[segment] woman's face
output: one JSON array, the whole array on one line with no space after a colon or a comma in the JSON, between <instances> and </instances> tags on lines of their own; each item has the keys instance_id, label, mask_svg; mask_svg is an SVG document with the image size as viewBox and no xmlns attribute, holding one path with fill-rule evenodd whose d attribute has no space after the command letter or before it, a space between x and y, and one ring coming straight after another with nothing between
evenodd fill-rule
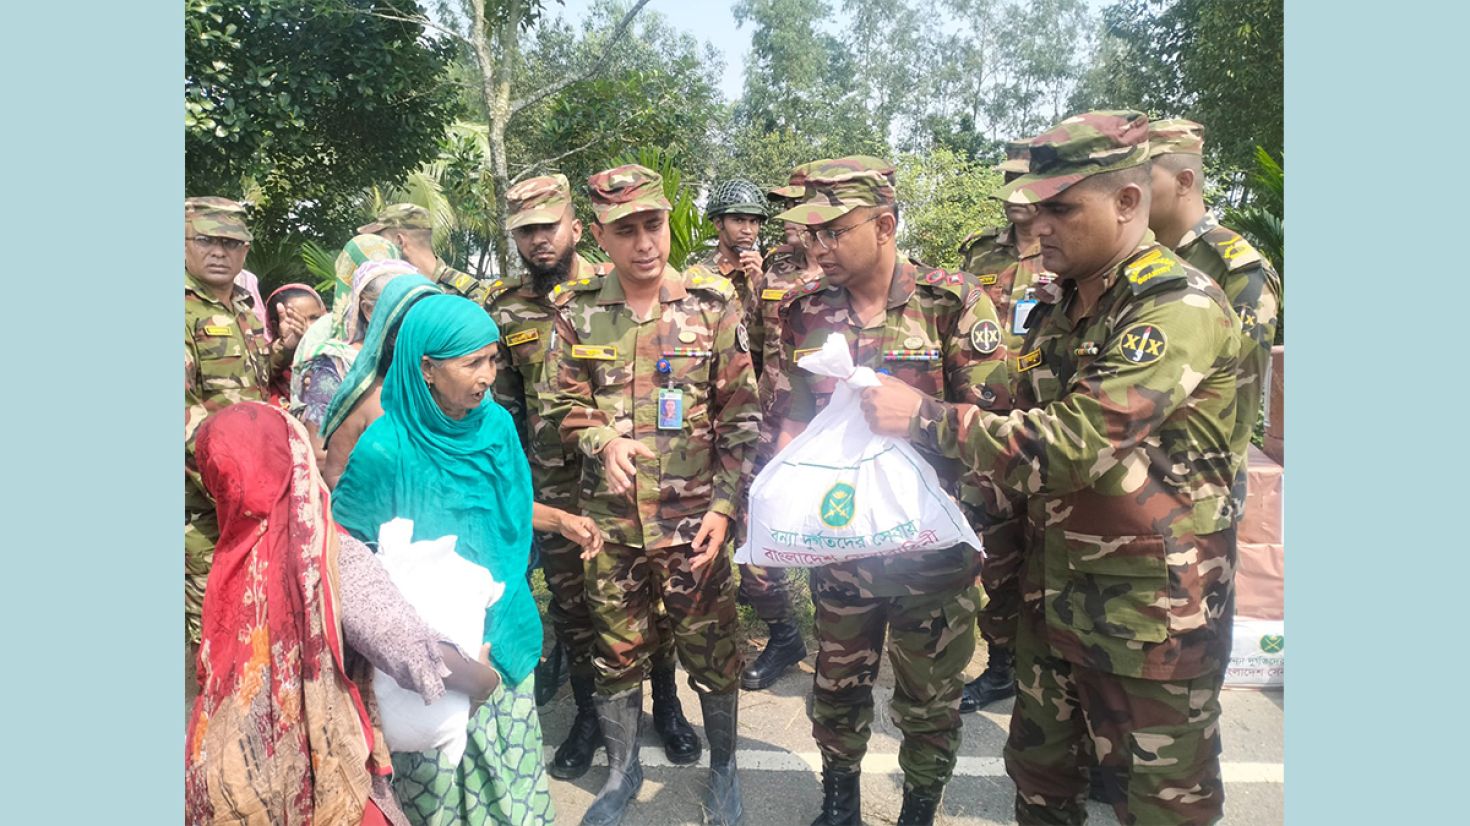
<instances>
[{"instance_id":1,"label":"woman's face","mask_svg":"<svg viewBox=\"0 0 1470 826\"><path fill-rule=\"evenodd\" d=\"M444 413L452 419L460 419L482 403L496 376L495 356L499 344L492 343L477 351L458 357L437 361L425 356L420 364L424 378L435 401Z\"/></svg>"},{"instance_id":2,"label":"woman's face","mask_svg":"<svg viewBox=\"0 0 1470 826\"><path fill-rule=\"evenodd\" d=\"M295 295L283 303L291 309L309 325L316 321L324 315L326 310L324 304L315 295Z\"/></svg>"}]
</instances>

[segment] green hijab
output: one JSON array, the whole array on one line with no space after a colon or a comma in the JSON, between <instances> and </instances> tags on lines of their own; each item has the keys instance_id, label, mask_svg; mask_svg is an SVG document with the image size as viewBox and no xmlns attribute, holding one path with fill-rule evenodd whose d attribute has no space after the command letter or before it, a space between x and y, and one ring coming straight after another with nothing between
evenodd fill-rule
<instances>
[{"instance_id":1,"label":"green hijab","mask_svg":"<svg viewBox=\"0 0 1470 826\"><path fill-rule=\"evenodd\" d=\"M480 306L460 296L432 295L417 301L404 317L382 391L384 415L368 427L354 449L351 461L333 494L333 517L363 542L375 542L381 524L399 517L413 520L415 542L456 535L456 552L487 570L506 587L503 596L485 612L484 641L491 645L492 660L511 684L520 683L536 665L540 655L542 635L539 614L526 577L531 545L532 492L529 467L510 414L487 394L485 400L459 420L448 418L433 399L420 369L422 357L448 359L475 352L500 339L497 327Z\"/></svg>"},{"instance_id":2,"label":"green hijab","mask_svg":"<svg viewBox=\"0 0 1470 826\"><path fill-rule=\"evenodd\" d=\"M388 335L402 320L412 305L424 296L441 294L440 288L421 275L400 275L389 281L380 294L360 350L355 353L336 393L327 407L320 429L324 445L344 421L371 387L379 371L379 365Z\"/></svg>"}]
</instances>

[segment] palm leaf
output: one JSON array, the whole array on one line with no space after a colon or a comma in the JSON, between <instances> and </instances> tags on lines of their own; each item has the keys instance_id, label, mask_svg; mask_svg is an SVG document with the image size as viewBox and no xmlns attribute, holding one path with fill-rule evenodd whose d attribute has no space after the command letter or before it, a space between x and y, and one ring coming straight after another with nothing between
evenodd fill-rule
<instances>
[{"instance_id":1,"label":"palm leaf","mask_svg":"<svg viewBox=\"0 0 1470 826\"><path fill-rule=\"evenodd\" d=\"M300 257L310 276L316 278L315 287L330 305L336 282L335 265L336 255L312 241L305 241L300 248Z\"/></svg>"}]
</instances>

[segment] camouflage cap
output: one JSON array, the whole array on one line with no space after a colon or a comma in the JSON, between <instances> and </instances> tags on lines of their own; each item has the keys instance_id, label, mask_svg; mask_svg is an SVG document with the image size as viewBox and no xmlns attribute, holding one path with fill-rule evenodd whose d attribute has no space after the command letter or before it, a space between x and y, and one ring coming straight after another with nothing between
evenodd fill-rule
<instances>
[{"instance_id":1,"label":"camouflage cap","mask_svg":"<svg viewBox=\"0 0 1470 826\"><path fill-rule=\"evenodd\" d=\"M1010 203L1033 204L1048 200L1090 176L1130 168L1148 161L1148 121L1143 113L1130 110L1107 110L1090 112L1069 117L1029 142L1030 162L1028 173L1001 187L993 196Z\"/></svg>"},{"instance_id":2,"label":"camouflage cap","mask_svg":"<svg viewBox=\"0 0 1470 826\"><path fill-rule=\"evenodd\" d=\"M802 164L793 168L789 176L787 185L775 187L767 191L770 198L791 201L800 200L805 194L806 169L811 164Z\"/></svg>"},{"instance_id":3,"label":"camouflage cap","mask_svg":"<svg viewBox=\"0 0 1470 826\"><path fill-rule=\"evenodd\" d=\"M571 205L571 193L568 179L562 174L529 178L510 188L506 193L508 212L507 227L512 230L527 225L558 223Z\"/></svg>"},{"instance_id":4,"label":"camouflage cap","mask_svg":"<svg viewBox=\"0 0 1470 826\"><path fill-rule=\"evenodd\" d=\"M1149 154L1150 158L1166 154L1185 154L1202 155L1204 140L1204 127L1196 121L1180 118L1156 121L1149 125Z\"/></svg>"},{"instance_id":5,"label":"camouflage cap","mask_svg":"<svg viewBox=\"0 0 1470 826\"><path fill-rule=\"evenodd\" d=\"M792 172L794 179L799 172L805 178L805 188L803 202L777 215L775 219L806 225L823 224L836 219L858 207L890 205L897 201L893 183L894 166L883 159L867 156L849 156L843 158L822 160L802 165Z\"/></svg>"},{"instance_id":6,"label":"camouflage cap","mask_svg":"<svg viewBox=\"0 0 1470 826\"><path fill-rule=\"evenodd\" d=\"M386 207L377 214L373 222L357 228L357 234L375 234L387 229L431 230L432 226L428 210L421 206L410 203L396 203Z\"/></svg>"},{"instance_id":7,"label":"camouflage cap","mask_svg":"<svg viewBox=\"0 0 1470 826\"><path fill-rule=\"evenodd\" d=\"M994 167L995 171L1006 173L1017 173L1024 174L1029 171L1030 143L1026 140L1019 141L1008 141L1005 145L1006 159Z\"/></svg>"},{"instance_id":8,"label":"camouflage cap","mask_svg":"<svg viewBox=\"0 0 1470 826\"><path fill-rule=\"evenodd\" d=\"M221 197L205 196L185 199L185 230L187 234L234 239L248 242L254 240L247 223L247 211L241 203Z\"/></svg>"},{"instance_id":9,"label":"camouflage cap","mask_svg":"<svg viewBox=\"0 0 1470 826\"><path fill-rule=\"evenodd\" d=\"M662 175L637 164L629 164L602 171L591 176L586 180L593 210L601 224L607 224L639 212L654 210L667 211L673 209L664 194Z\"/></svg>"}]
</instances>

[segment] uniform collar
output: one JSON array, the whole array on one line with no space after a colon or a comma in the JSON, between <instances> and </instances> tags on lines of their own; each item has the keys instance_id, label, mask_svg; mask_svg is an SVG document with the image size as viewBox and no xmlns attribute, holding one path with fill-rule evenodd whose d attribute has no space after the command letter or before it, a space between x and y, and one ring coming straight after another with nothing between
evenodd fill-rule
<instances>
[{"instance_id":1,"label":"uniform collar","mask_svg":"<svg viewBox=\"0 0 1470 826\"><path fill-rule=\"evenodd\" d=\"M895 309L905 306L912 297L916 289L917 277L917 267L911 264L906 263L900 259L896 261L888 295L887 309Z\"/></svg>"},{"instance_id":2,"label":"uniform collar","mask_svg":"<svg viewBox=\"0 0 1470 826\"><path fill-rule=\"evenodd\" d=\"M1219 226L1219 221L1213 213L1207 210L1202 218L1179 239L1176 249L1183 248Z\"/></svg>"},{"instance_id":3,"label":"uniform collar","mask_svg":"<svg viewBox=\"0 0 1470 826\"><path fill-rule=\"evenodd\" d=\"M190 292L203 301L221 306L227 306L213 295L203 283L185 269L184 284L185 290ZM237 283L232 283L231 310L240 309L253 311L254 300L250 292Z\"/></svg>"},{"instance_id":4,"label":"uniform collar","mask_svg":"<svg viewBox=\"0 0 1470 826\"><path fill-rule=\"evenodd\" d=\"M676 269L666 263L662 275L662 282L660 287L659 302L666 303L681 300L687 296L687 291L683 282L685 277ZM596 302L600 305L617 304L626 304L626 295L615 267L604 280Z\"/></svg>"},{"instance_id":5,"label":"uniform collar","mask_svg":"<svg viewBox=\"0 0 1470 826\"><path fill-rule=\"evenodd\" d=\"M1075 292L1071 302L1078 307L1078 314L1074 317L1077 321L1090 317L1095 310L1101 298L1116 284L1121 280L1121 273L1126 266L1141 255L1158 245L1151 229L1146 231L1138 246L1116 265L1101 275L1081 281L1075 282ZM1066 314L1070 320L1074 318L1070 304Z\"/></svg>"}]
</instances>

